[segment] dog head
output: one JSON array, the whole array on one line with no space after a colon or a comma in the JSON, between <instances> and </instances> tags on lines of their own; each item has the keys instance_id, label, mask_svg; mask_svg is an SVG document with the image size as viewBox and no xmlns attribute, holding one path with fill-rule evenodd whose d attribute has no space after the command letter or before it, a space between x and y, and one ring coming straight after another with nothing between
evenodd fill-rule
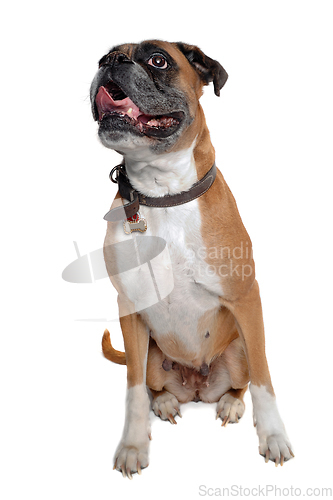
<instances>
[{"instance_id":1,"label":"dog head","mask_svg":"<svg viewBox=\"0 0 333 500\"><path fill-rule=\"evenodd\" d=\"M91 85L91 100L94 119L99 123L98 135L104 145L123 154L132 150L137 151L141 148L158 154L167 152L175 148L180 141L192 143L197 133L199 117L199 99L202 94L202 87L213 81L215 94L219 94L228 77L227 73L218 62L208 57L198 47L180 43L172 43L153 40L135 44L122 45L112 48L99 62L99 69Z\"/></svg>"}]
</instances>

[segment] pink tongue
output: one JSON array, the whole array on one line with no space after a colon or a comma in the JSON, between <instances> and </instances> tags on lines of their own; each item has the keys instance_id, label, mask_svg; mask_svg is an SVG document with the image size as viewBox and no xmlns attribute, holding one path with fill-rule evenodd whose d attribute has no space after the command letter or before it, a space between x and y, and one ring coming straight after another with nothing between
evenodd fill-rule
<instances>
[{"instance_id":1,"label":"pink tongue","mask_svg":"<svg viewBox=\"0 0 333 500\"><path fill-rule=\"evenodd\" d=\"M97 93L96 100L96 104L98 109L100 121L104 113L114 111L122 113L134 118L137 119L140 114L142 114L138 107L134 104L132 100L128 97L122 100L114 101L113 99L107 91L102 85Z\"/></svg>"}]
</instances>

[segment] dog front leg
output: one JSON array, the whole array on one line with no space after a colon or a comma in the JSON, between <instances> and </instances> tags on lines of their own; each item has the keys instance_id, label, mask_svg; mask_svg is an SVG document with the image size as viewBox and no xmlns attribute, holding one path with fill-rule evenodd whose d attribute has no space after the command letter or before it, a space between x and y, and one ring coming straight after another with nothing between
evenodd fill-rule
<instances>
[{"instance_id":1,"label":"dog front leg","mask_svg":"<svg viewBox=\"0 0 333 500\"><path fill-rule=\"evenodd\" d=\"M233 313L240 336L243 341L250 374L250 391L252 396L254 424L256 426L259 439L259 453L266 457L266 463L270 459L277 465L293 457L291 445L286 433L285 428L276 405L276 400L271 380L265 353L265 339L261 303L258 284L255 280L248 294L235 301L225 301L225 306L229 308Z\"/></svg>"},{"instance_id":2,"label":"dog front leg","mask_svg":"<svg viewBox=\"0 0 333 500\"><path fill-rule=\"evenodd\" d=\"M150 404L146 386L146 370L149 336L148 331L140 316L136 312L119 318L123 335L126 355L127 373L126 411L124 428L122 437L115 454L114 461L114 468L122 472L123 476L132 479L132 473L138 472L140 474L142 468L148 467L148 457L150 433L150 422L149 418Z\"/></svg>"}]
</instances>

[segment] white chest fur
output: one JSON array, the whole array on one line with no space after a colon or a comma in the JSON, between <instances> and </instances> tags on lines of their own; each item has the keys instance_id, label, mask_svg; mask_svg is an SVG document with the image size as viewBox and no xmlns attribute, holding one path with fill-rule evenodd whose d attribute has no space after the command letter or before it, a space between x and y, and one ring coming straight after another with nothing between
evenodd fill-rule
<instances>
[{"instance_id":1,"label":"white chest fur","mask_svg":"<svg viewBox=\"0 0 333 500\"><path fill-rule=\"evenodd\" d=\"M183 343L192 345L192 349L197 350L195 345L198 320L205 312L219 307L218 295L223 293L217 276L211 274L207 264L200 256L200 249L204 246L200 232L201 222L197 199L186 204L166 209L159 209L144 207L141 212L146 219L148 224L147 235L159 236L166 241L172 268L174 287L170 295L147 310L143 314L148 320L156 337L167 334L172 334L180 338ZM163 280L163 269L158 277Z\"/></svg>"}]
</instances>

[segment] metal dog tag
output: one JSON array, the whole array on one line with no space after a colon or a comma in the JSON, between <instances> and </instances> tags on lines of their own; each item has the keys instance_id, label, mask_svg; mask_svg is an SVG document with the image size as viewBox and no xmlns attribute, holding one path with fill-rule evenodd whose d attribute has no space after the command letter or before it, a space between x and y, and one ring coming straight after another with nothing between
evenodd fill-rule
<instances>
[{"instance_id":1,"label":"metal dog tag","mask_svg":"<svg viewBox=\"0 0 333 500\"><path fill-rule=\"evenodd\" d=\"M124 231L126 234L130 234L135 231L144 232L147 230L147 223L145 219L140 217L140 213L138 213L123 222Z\"/></svg>"}]
</instances>

